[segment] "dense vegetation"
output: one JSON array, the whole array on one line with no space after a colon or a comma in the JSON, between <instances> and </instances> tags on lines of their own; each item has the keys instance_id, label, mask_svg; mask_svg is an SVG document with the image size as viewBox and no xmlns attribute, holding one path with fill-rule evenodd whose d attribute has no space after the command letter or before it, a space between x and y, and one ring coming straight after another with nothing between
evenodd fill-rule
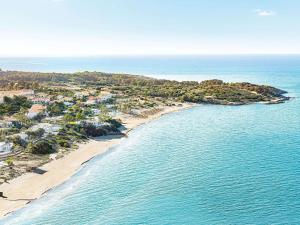
<instances>
[{"instance_id":1,"label":"dense vegetation","mask_svg":"<svg viewBox=\"0 0 300 225\"><path fill-rule=\"evenodd\" d=\"M11 98L11 97L4 96L3 99L3 103L0 104L0 116L9 115L11 115L20 111L20 109L27 109L31 107L31 102L26 99L28 98L21 96L15 96Z\"/></svg>"},{"instance_id":2,"label":"dense vegetation","mask_svg":"<svg viewBox=\"0 0 300 225\"><path fill-rule=\"evenodd\" d=\"M27 147L27 148L31 153L36 154L50 154L55 152L56 150L56 144L55 140L48 138L43 138L29 143Z\"/></svg>"},{"instance_id":3,"label":"dense vegetation","mask_svg":"<svg viewBox=\"0 0 300 225\"><path fill-rule=\"evenodd\" d=\"M64 110L66 110L66 107L63 102L54 102L54 103L47 106L47 112L48 112L50 116L58 116L63 114Z\"/></svg>"},{"instance_id":4,"label":"dense vegetation","mask_svg":"<svg viewBox=\"0 0 300 225\"><path fill-rule=\"evenodd\" d=\"M262 85L258 85L247 83L226 83L220 80L211 80L200 82L201 83L190 81L186 82L182 82L150 78L142 76L129 75L125 74L109 74L97 72L87 72L67 74L59 73L38 73L11 71L2 71L0 74L0 87L11 88L42 88L46 89L44 84L49 83L62 86L68 83L77 85L94 87L97 89L109 86L115 91L130 96L143 96L150 97L171 98L178 101L197 102L220 104L242 104L263 101L269 101L275 98L287 99L282 95L286 92L273 87ZM53 110L54 114L58 113L63 109L61 107Z\"/></svg>"},{"instance_id":5,"label":"dense vegetation","mask_svg":"<svg viewBox=\"0 0 300 225\"><path fill-rule=\"evenodd\" d=\"M2 167L0 171L0 184L6 180L20 175L32 167L38 167L55 157L59 158L71 150L76 148L79 142L83 142L92 137L114 134L122 134L118 128L122 125L121 121L114 119L123 113L139 117L147 117L161 111L164 106L181 106L180 102L210 103L214 104L235 105L263 101L267 103L278 103L289 99L282 95L286 92L274 87L244 83L226 83L220 80L210 80L199 82L189 81L181 82L124 74L109 74L97 72L88 72L67 74L59 73L37 73L13 71L0 71L0 88L1 92L0 115L1 120L0 141L13 144L12 150L14 155L7 159L7 166ZM34 104L44 105L34 107L32 111L38 114L33 118L28 117L28 110ZM33 128L34 125L38 125L44 123L39 129ZM6 95L13 96L13 94L26 96L3 97ZM23 163L29 160L29 165ZM52 152L56 154L49 157ZM30 90L21 89L33 89L34 93ZM42 110L34 110L40 107Z\"/></svg>"}]
</instances>

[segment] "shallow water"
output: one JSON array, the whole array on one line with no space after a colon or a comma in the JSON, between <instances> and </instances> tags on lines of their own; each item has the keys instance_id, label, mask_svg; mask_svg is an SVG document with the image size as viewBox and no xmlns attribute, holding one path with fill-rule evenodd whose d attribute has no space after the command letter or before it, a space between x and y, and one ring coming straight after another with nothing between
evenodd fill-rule
<instances>
[{"instance_id":1,"label":"shallow water","mask_svg":"<svg viewBox=\"0 0 300 225\"><path fill-rule=\"evenodd\" d=\"M59 187L51 191L41 199L36 201L6 218L1 224L298 224L300 220L300 103L300 99L296 98L286 103L278 105L267 105L257 104L237 107L223 106L200 105L194 108L164 116L134 130L127 139L104 155L95 158L88 163L71 179ZM172 75L174 68L165 74L159 68L156 73L166 77L186 77L202 79L211 74L211 78L225 78L229 80L242 80L275 85L288 91L290 96L298 97L300 93L300 80L299 57L263 60L259 57L252 59L224 59L222 63L215 59L204 61L198 58L199 65L211 65L194 73L188 73L190 63L176 66L183 74ZM215 61L216 69L211 68ZM142 68L145 63L138 65Z\"/></svg>"}]
</instances>

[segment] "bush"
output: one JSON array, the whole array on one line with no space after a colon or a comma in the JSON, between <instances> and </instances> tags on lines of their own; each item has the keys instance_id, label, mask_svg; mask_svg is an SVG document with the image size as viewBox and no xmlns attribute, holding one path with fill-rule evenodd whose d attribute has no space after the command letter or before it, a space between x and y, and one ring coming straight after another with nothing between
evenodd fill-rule
<instances>
[{"instance_id":1,"label":"bush","mask_svg":"<svg viewBox=\"0 0 300 225\"><path fill-rule=\"evenodd\" d=\"M13 166L14 165L13 161L14 160L10 157L6 159L5 162L8 166Z\"/></svg>"},{"instance_id":2,"label":"bush","mask_svg":"<svg viewBox=\"0 0 300 225\"><path fill-rule=\"evenodd\" d=\"M122 126L122 124L120 120L112 119L110 119L107 121L106 122L110 123L113 127L118 128Z\"/></svg>"},{"instance_id":3,"label":"bush","mask_svg":"<svg viewBox=\"0 0 300 225\"><path fill-rule=\"evenodd\" d=\"M42 138L45 133L45 130L42 128L40 128L35 131L26 131L26 134L30 137L28 138L33 139Z\"/></svg>"},{"instance_id":4,"label":"bush","mask_svg":"<svg viewBox=\"0 0 300 225\"><path fill-rule=\"evenodd\" d=\"M66 107L63 102L55 102L52 104L48 105L47 110L51 117L52 116L57 116L62 115L64 110L66 110Z\"/></svg>"},{"instance_id":5,"label":"bush","mask_svg":"<svg viewBox=\"0 0 300 225\"><path fill-rule=\"evenodd\" d=\"M31 153L36 154L50 154L56 152L56 142L54 140L50 139L43 139L33 142L29 143L28 148Z\"/></svg>"},{"instance_id":6,"label":"bush","mask_svg":"<svg viewBox=\"0 0 300 225\"><path fill-rule=\"evenodd\" d=\"M13 136L8 138L7 137L8 141L12 142L14 146L18 146L25 147L26 145L26 141L22 140L20 136L18 135Z\"/></svg>"},{"instance_id":7,"label":"bush","mask_svg":"<svg viewBox=\"0 0 300 225\"><path fill-rule=\"evenodd\" d=\"M70 141L67 136L63 136L57 135L56 137L56 141L59 146L66 148L70 148L71 146Z\"/></svg>"},{"instance_id":8,"label":"bush","mask_svg":"<svg viewBox=\"0 0 300 225\"><path fill-rule=\"evenodd\" d=\"M58 135L61 137L65 137L65 139L71 139L69 140L80 139L85 139L87 138L85 133L80 125L76 124L67 124L59 131Z\"/></svg>"},{"instance_id":9,"label":"bush","mask_svg":"<svg viewBox=\"0 0 300 225\"><path fill-rule=\"evenodd\" d=\"M99 127L97 127L92 124L88 124L90 123L83 125L83 129L86 135L88 136L95 137L100 136L107 135L108 131L106 129Z\"/></svg>"},{"instance_id":10,"label":"bush","mask_svg":"<svg viewBox=\"0 0 300 225\"><path fill-rule=\"evenodd\" d=\"M4 102L0 104L0 115L11 115L16 113L19 112L21 108L27 109L31 107L32 103L26 97L22 96L15 96L11 98L11 97L4 96L3 101Z\"/></svg>"}]
</instances>

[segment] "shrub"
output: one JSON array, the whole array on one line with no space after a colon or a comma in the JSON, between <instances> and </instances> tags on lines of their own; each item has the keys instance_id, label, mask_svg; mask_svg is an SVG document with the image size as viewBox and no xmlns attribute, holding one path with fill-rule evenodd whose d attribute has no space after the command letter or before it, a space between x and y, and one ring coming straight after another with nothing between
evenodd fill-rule
<instances>
[{"instance_id":1,"label":"shrub","mask_svg":"<svg viewBox=\"0 0 300 225\"><path fill-rule=\"evenodd\" d=\"M99 127L97 127L92 124L88 124L90 123L83 125L83 129L86 135L88 136L95 137L100 136L107 135L108 131L106 129Z\"/></svg>"},{"instance_id":2,"label":"shrub","mask_svg":"<svg viewBox=\"0 0 300 225\"><path fill-rule=\"evenodd\" d=\"M55 102L52 104L48 105L47 110L51 117L52 116L58 116L63 114L63 112L66 108L66 107L63 102Z\"/></svg>"},{"instance_id":3,"label":"shrub","mask_svg":"<svg viewBox=\"0 0 300 225\"><path fill-rule=\"evenodd\" d=\"M57 135L56 137L56 141L59 146L66 148L70 148L71 146L70 141L67 136L65 136Z\"/></svg>"},{"instance_id":4,"label":"shrub","mask_svg":"<svg viewBox=\"0 0 300 225\"><path fill-rule=\"evenodd\" d=\"M114 119L110 119L105 122L107 122L111 124L114 128L118 128L122 126L122 122L119 120Z\"/></svg>"},{"instance_id":5,"label":"shrub","mask_svg":"<svg viewBox=\"0 0 300 225\"><path fill-rule=\"evenodd\" d=\"M26 131L26 134L30 137L28 138L33 139L42 138L45 133L45 130L42 128L40 128L35 131Z\"/></svg>"},{"instance_id":6,"label":"shrub","mask_svg":"<svg viewBox=\"0 0 300 225\"><path fill-rule=\"evenodd\" d=\"M5 162L8 166L13 166L14 165L13 161L14 160L10 157L6 159Z\"/></svg>"},{"instance_id":7,"label":"shrub","mask_svg":"<svg viewBox=\"0 0 300 225\"><path fill-rule=\"evenodd\" d=\"M29 151L34 154L50 154L55 152L56 150L56 142L54 140L50 139L42 139L34 142L29 143L28 146Z\"/></svg>"},{"instance_id":8,"label":"shrub","mask_svg":"<svg viewBox=\"0 0 300 225\"><path fill-rule=\"evenodd\" d=\"M16 136L9 137L8 140L9 141L13 143L13 145L18 146L20 146L25 147L26 145L26 141L22 140L20 136L18 135L14 135Z\"/></svg>"}]
</instances>

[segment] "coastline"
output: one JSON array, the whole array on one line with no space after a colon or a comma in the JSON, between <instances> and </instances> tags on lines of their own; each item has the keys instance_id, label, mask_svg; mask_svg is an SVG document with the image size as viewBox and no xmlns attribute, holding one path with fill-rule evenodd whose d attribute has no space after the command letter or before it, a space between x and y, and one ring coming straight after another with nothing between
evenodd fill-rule
<instances>
[{"instance_id":1,"label":"coastline","mask_svg":"<svg viewBox=\"0 0 300 225\"><path fill-rule=\"evenodd\" d=\"M62 158L52 161L40 167L40 168L48 172L42 174L30 173L26 173L4 184L0 185L0 190L8 199L0 198L0 219L13 212L24 207L26 205L32 201L41 197L48 191L63 183L73 176L80 167L91 159L108 151L112 147L119 144L124 137L119 135L112 135L110 136L106 136L90 140L86 143L80 144L78 149L66 155ZM125 133L128 134L133 129L141 125L149 122L162 116L163 115L193 107L195 104L184 103L182 106L171 106L165 107L160 111L152 115L150 115L146 118L140 118L128 116L122 116L121 118L126 128Z\"/></svg>"}]
</instances>

